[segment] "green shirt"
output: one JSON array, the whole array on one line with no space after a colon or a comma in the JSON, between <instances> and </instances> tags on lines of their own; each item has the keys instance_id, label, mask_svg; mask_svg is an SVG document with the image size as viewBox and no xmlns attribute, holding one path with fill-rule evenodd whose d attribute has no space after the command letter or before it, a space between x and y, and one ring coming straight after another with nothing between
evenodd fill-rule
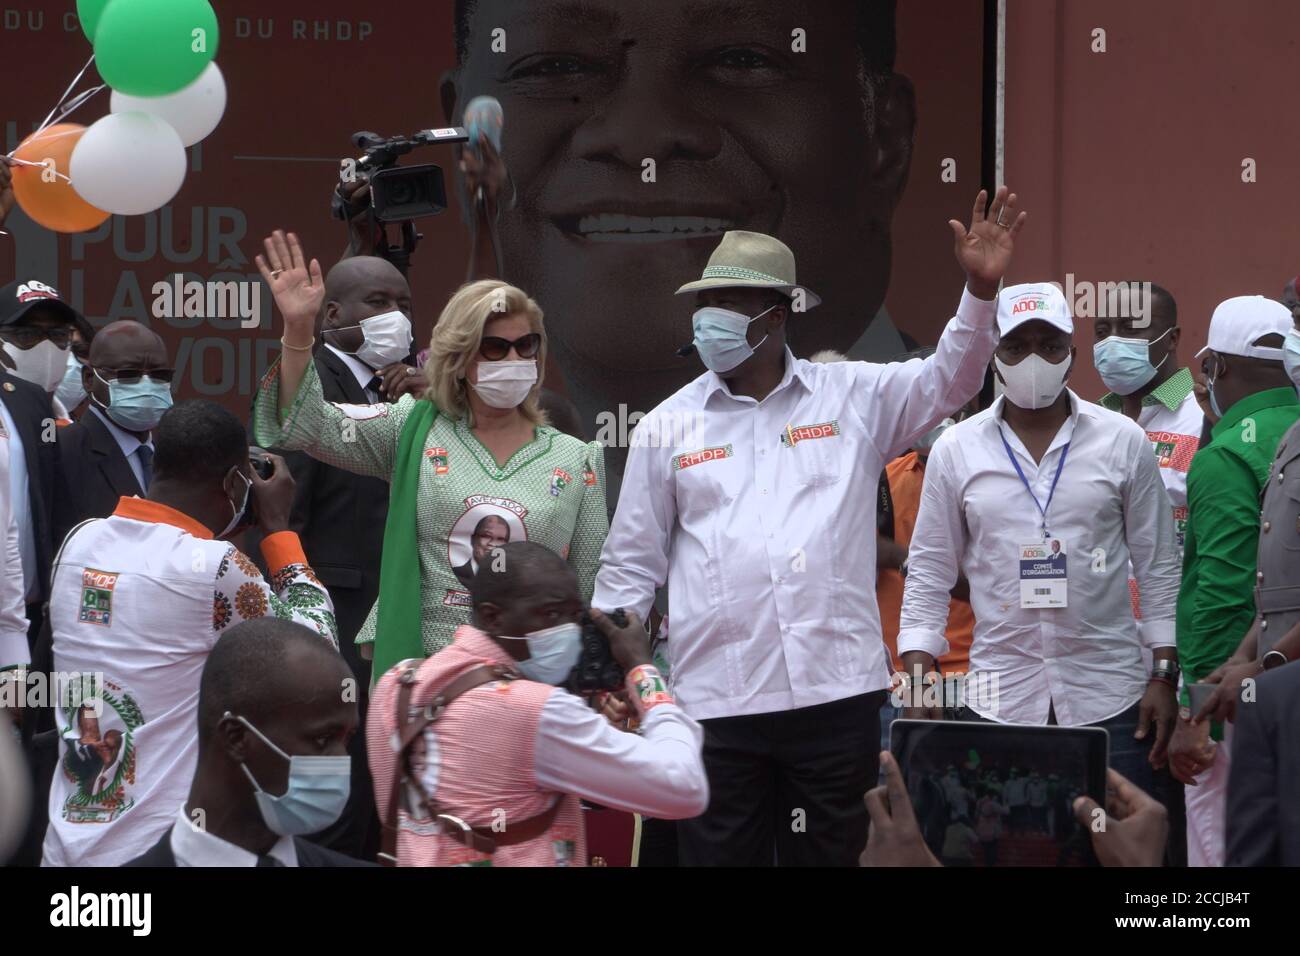
<instances>
[{"instance_id":1,"label":"green shirt","mask_svg":"<svg viewBox=\"0 0 1300 956\"><path fill-rule=\"evenodd\" d=\"M1184 367L1143 397L1140 404L1145 407L1161 404L1171 411L1177 411L1188 394L1194 389L1194 379L1189 368ZM1123 396L1113 393L1107 393L1098 399L1098 403L1109 410L1119 413L1123 412Z\"/></svg>"},{"instance_id":2,"label":"green shirt","mask_svg":"<svg viewBox=\"0 0 1300 956\"><path fill-rule=\"evenodd\" d=\"M1261 391L1235 403L1212 429L1212 441L1194 456L1188 476L1188 510L1182 580L1177 608L1177 650L1187 683L1200 681L1229 657L1249 630L1255 615L1254 592L1258 544L1260 499L1279 440L1300 417L1300 400L1292 387Z\"/></svg>"}]
</instances>

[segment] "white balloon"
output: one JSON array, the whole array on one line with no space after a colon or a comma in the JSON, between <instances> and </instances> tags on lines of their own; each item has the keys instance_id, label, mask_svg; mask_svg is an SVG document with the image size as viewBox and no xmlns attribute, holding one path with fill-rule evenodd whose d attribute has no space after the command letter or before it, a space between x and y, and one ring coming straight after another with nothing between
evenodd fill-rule
<instances>
[{"instance_id":1,"label":"white balloon","mask_svg":"<svg viewBox=\"0 0 1300 956\"><path fill-rule=\"evenodd\" d=\"M111 113L139 111L155 115L163 119L175 129L185 147L194 145L210 134L220 122L226 106L227 94L224 79L215 62L211 62L193 83L179 91L159 97L137 97L113 90L110 101Z\"/></svg>"},{"instance_id":2,"label":"white balloon","mask_svg":"<svg viewBox=\"0 0 1300 956\"><path fill-rule=\"evenodd\" d=\"M170 201L180 189L186 172L186 153L179 136L169 124L156 116L137 111L105 115L89 127L73 149L69 172L73 188L87 203L118 215L135 215L153 211Z\"/></svg>"}]
</instances>

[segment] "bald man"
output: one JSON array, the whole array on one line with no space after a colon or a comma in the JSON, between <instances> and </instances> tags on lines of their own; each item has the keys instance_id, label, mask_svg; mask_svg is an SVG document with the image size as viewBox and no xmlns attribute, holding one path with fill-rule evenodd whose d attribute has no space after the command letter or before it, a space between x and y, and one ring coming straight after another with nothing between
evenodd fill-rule
<instances>
[{"instance_id":1,"label":"bald man","mask_svg":"<svg viewBox=\"0 0 1300 956\"><path fill-rule=\"evenodd\" d=\"M113 512L122 496L144 496L152 475L153 446L151 432L171 403L174 372L165 343L155 332L133 319L109 323L92 339L86 363L82 366L82 386L89 397L88 408L79 421L57 431L56 442L59 461L59 476L53 502L53 522L56 548L72 528L86 519L106 517Z\"/></svg>"},{"instance_id":2,"label":"bald man","mask_svg":"<svg viewBox=\"0 0 1300 956\"><path fill-rule=\"evenodd\" d=\"M188 796L171 825L151 847L140 846L141 855L124 865L134 867L324 867L373 865L312 845L303 838L340 815L348 792L347 742L359 727L356 705L345 691L352 675L337 654L309 628L271 616L238 623L215 642L201 673L197 712L198 757Z\"/></svg>"},{"instance_id":3,"label":"bald man","mask_svg":"<svg viewBox=\"0 0 1300 956\"><path fill-rule=\"evenodd\" d=\"M354 639L378 595L380 564L389 490L387 482L329 466L301 452L276 450L287 460L297 486L289 527L299 534L307 557L334 600L340 651L355 675L362 722L365 718L371 665L359 655ZM423 387L423 379L410 364L411 291L405 277L388 261L371 255L340 260L326 275L326 301L320 317L322 347L313 359L326 401L364 406L398 399L408 386ZM373 859L380 841L363 735L357 734L350 745L353 773L352 797L338 823L313 840L349 856Z\"/></svg>"}]
</instances>

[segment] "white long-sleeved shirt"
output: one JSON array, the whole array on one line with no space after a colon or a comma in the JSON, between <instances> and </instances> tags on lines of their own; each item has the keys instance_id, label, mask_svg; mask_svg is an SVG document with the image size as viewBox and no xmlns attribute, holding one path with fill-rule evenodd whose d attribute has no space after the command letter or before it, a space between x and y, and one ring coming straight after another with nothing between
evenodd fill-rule
<instances>
[{"instance_id":1,"label":"white long-sleeved shirt","mask_svg":"<svg viewBox=\"0 0 1300 956\"><path fill-rule=\"evenodd\" d=\"M10 496L10 508L19 528L19 542L23 584L24 601L36 595L37 585L35 539L29 496L28 475L25 448L19 430L6 405L0 401L0 422L8 436L8 492Z\"/></svg>"},{"instance_id":2,"label":"white long-sleeved shirt","mask_svg":"<svg viewBox=\"0 0 1300 956\"><path fill-rule=\"evenodd\" d=\"M889 671L875 595L876 487L884 464L977 393L993 350L996 303L964 294L931 359L886 365L858 362L813 364L786 353L785 375L763 402L732 394L720 376L708 371L655 408L634 430L617 511L603 551L592 604L603 609L624 608L645 617L658 587L667 582L673 618L671 690L679 703L696 720L814 706L886 688Z\"/></svg>"},{"instance_id":3,"label":"white long-sleeved shirt","mask_svg":"<svg viewBox=\"0 0 1300 956\"><path fill-rule=\"evenodd\" d=\"M266 536L260 547L272 574L269 583L248 557L189 516L146 498L121 498L113 516L88 522L69 536L52 575L50 610L54 671L63 676L56 691L56 721L60 744L60 763L49 792L49 825L42 848L44 866L117 866L144 851L165 831L186 799L197 758L195 719L201 674L211 650L227 629L245 620L274 616L312 628L337 648L336 626L330 597L308 565L296 533L286 531Z\"/></svg>"},{"instance_id":4,"label":"white long-sleeved shirt","mask_svg":"<svg viewBox=\"0 0 1300 956\"><path fill-rule=\"evenodd\" d=\"M703 729L674 704L662 703L650 708L643 717L640 735L618 730L575 695L556 691L547 698L538 721L534 755L534 775L541 788L574 795L610 807L662 819L685 819L701 815L708 806L709 787L700 756L703 745Z\"/></svg>"},{"instance_id":5,"label":"white long-sleeved shirt","mask_svg":"<svg viewBox=\"0 0 1300 956\"><path fill-rule=\"evenodd\" d=\"M969 582L975 620L966 703L983 716L1003 722L1045 724L1052 705L1059 724L1074 726L1098 722L1122 712L1140 699L1149 678L1140 649L1172 646L1180 572L1172 511L1144 430L1126 417L1080 400L1070 391L1071 413L1037 464L1001 414L1005 399L944 433L930 453L917 520L910 547L898 646L900 653L922 650L937 658L948 649L944 635L952 587L960 569ZM1008 457L999 432L1004 435L1038 501L1045 505L1063 453L1070 448L1046 516L1050 537L1064 541L1067 558L1067 607L1023 610L1020 605L1019 546L1042 540L1043 518ZM1128 596L1129 561L1143 594L1144 629L1140 638Z\"/></svg>"},{"instance_id":6,"label":"white long-sleeved shirt","mask_svg":"<svg viewBox=\"0 0 1300 956\"><path fill-rule=\"evenodd\" d=\"M3 571L0 575L0 670L31 662L27 638L28 621L25 615L25 590L19 526L10 485L10 461L11 447L9 430L0 420L0 529L4 542L4 558Z\"/></svg>"}]
</instances>

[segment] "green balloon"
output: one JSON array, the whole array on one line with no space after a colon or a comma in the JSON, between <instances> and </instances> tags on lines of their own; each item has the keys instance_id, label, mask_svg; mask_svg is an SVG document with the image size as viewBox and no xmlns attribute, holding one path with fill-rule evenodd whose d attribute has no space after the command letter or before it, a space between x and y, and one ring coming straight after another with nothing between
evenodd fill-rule
<instances>
[{"instance_id":1,"label":"green balloon","mask_svg":"<svg viewBox=\"0 0 1300 956\"><path fill-rule=\"evenodd\" d=\"M93 44L96 31L100 17L109 0L77 0L76 5L77 13L83 33Z\"/></svg>"},{"instance_id":2,"label":"green balloon","mask_svg":"<svg viewBox=\"0 0 1300 956\"><path fill-rule=\"evenodd\" d=\"M194 81L214 58L218 42L218 25L216 16L208 0L110 0L101 14L93 41L97 66L102 79L114 90L133 96L161 96L181 90Z\"/></svg>"}]
</instances>

